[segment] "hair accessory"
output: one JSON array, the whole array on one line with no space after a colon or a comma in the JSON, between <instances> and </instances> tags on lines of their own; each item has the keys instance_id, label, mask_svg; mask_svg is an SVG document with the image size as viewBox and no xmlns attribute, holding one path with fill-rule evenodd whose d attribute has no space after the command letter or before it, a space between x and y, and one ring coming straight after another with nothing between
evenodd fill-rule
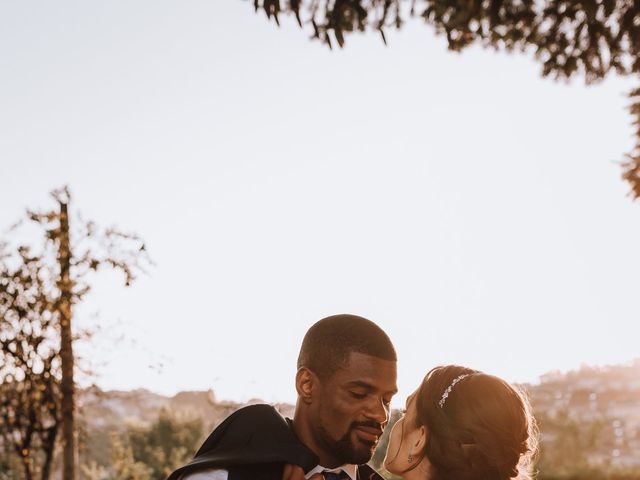
<instances>
[{"instance_id":1,"label":"hair accessory","mask_svg":"<svg viewBox=\"0 0 640 480\"><path fill-rule=\"evenodd\" d=\"M452 390L455 385L464 378L472 374L468 373L467 373L457 376L452 382L444 392L439 402L440 409L444 407L445 402Z\"/></svg>"}]
</instances>

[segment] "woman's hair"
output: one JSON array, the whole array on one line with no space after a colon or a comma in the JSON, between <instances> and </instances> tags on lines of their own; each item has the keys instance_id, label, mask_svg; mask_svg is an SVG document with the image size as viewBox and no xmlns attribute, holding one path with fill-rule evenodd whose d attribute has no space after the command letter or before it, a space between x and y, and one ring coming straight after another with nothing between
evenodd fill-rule
<instances>
[{"instance_id":1,"label":"woman's hair","mask_svg":"<svg viewBox=\"0 0 640 480\"><path fill-rule=\"evenodd\" d=\"M499 378L460 366L435 367L427 374L417 392L415 400L417 415L416 422L427 427L427 439L425 453L433 467L433 480L505 480L515 478L519 480L531 480L534 460L537 450L538 431L529 403L524 394ZM450 388L456 378L456 383Z\"/></svg>"}]
</instances>

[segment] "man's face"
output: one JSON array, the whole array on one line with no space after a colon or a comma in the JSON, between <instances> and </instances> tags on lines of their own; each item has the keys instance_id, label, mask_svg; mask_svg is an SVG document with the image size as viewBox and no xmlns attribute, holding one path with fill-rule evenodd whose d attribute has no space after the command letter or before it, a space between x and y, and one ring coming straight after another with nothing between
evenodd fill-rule
<instances>
[{"instance_id":1,"label":"man's face","mask_svg":"<svg viewBox=\"0 0 640 480\"><path fill-rule=\"evenodd\" d=\"M334 458L337 464L363 464L370 460L389 418L389 407L392 396L397 392L396 379L396 362L386 360L360 353L352 352L347 366L320 381L318 392L313 410L313 426L315 439L323 449Z\"/></svg>"}]
</instances>

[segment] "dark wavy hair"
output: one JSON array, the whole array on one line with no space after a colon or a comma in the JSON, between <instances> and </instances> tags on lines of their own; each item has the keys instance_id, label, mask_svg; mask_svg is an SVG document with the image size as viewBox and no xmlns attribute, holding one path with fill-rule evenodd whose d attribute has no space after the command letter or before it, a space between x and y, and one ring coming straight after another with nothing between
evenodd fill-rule
<instances>
[{"instance_id":1,"label":"dark wavy hair","mask_svg":"<svg viewBox=\"0 0 640 480\"><path fill-rule=\"evenodd\" d=\"M537 453L538 430L526 395L500 378L460 366L452 365L437 367L428 372L416 394L417 422L428 429L425 454L433 467L434 480L531 480L534 460ZM443 394L456 378L463 374L468 374L451 389L442 406L440 404Z\"/></svg>"}]
</instances>

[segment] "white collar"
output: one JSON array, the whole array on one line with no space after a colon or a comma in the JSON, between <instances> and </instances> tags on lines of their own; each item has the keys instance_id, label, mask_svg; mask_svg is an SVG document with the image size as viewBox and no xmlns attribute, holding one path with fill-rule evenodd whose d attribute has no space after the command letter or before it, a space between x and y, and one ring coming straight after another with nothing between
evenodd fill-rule
<instances>
[{"instance_id":1,"label":"white collar","mask_svg":"<svg viewBox=\"0 0 640 480\"><path fill-rule=\"evenodd\" d=\"M328 470L329 472L338 473L343 470L349 476L351 480L357 480L357 466L349 464L332 469L328 469L319 465L315 467L305 475L305 479L309 479L313 475L324 472L324 471Z\"/></svg>"}]
</instances>

